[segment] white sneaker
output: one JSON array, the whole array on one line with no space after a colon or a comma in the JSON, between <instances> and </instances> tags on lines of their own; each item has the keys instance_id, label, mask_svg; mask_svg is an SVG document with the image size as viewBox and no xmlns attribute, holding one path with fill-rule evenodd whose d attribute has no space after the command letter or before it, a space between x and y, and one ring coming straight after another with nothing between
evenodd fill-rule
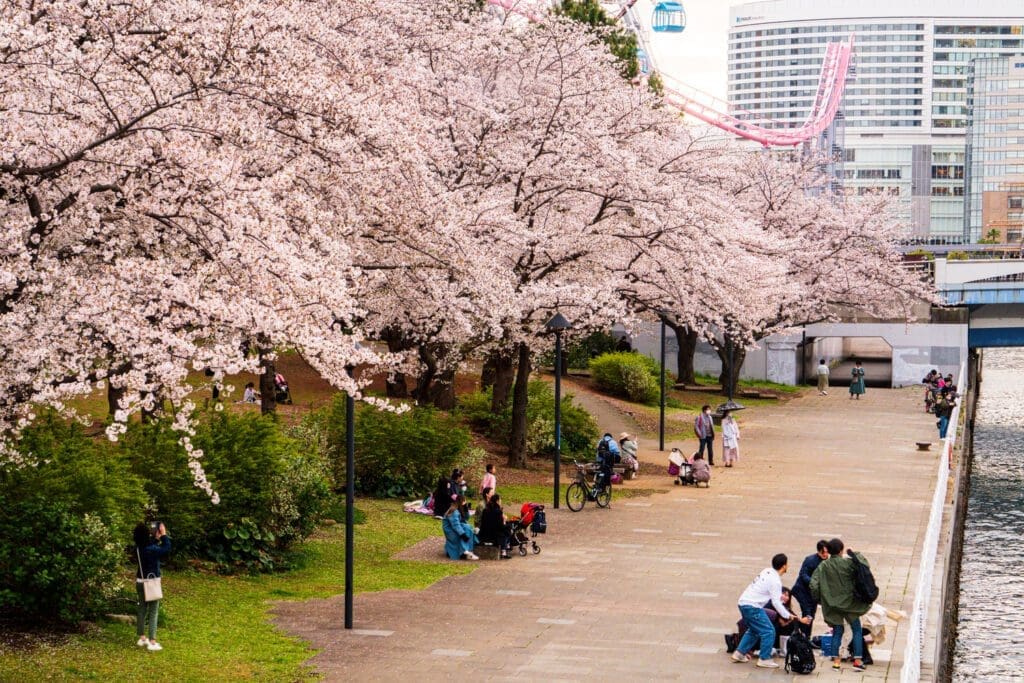
<instances>
[{"instance_id":1,"label":"white sneaker","mask_svg":"<svg viewBox=\"0 0 1024 683\"><path fill-rule=\"evenodd\" d=\"M145 636L140 636L136 644L136 645L141 647L144 646L148 645L149 641L147 637Z\"/></svg>"},{"instance_id":2,"label":"white sneaker","mask_svg":"<svg viewBox=\"0 0 1024 683\"><path fill-rule=\"evenodd\" d=\"M762 668L779 668L780 665L776 662L770 659L758 659L756 666Z\"/></svg>"},{"instance_id":3,"label":"white sneaker","mask_svg":"<svg viewBox=\"0 0 1024 683\"><path fill-rule=\"evenodd\" d=\"M479 560L479 558L476 554L467 551L464 555L464 557L468 560L474 561Z\"/></svg>"},{"instance_id":4,"label":"white sneaker","mask_svg":"<svg viewBox=\"0 0 1024 683\"><path fill-rule=\"evenodd\" d=\"M744 663L750 661L750 657L736 650L732 653L731 658L733 662L738 663Z\"/></svg>"},{"instance_id":5,"label":"white sneaker","mask_svg":"<svg viewBox=\"0 0 1024 683\"><path fill-rule=\"evenodd\" d=\"M148 651L161 651L163 648L158 642L154 641L150 641L147 646Z\"/></svg>"}]
</instances>

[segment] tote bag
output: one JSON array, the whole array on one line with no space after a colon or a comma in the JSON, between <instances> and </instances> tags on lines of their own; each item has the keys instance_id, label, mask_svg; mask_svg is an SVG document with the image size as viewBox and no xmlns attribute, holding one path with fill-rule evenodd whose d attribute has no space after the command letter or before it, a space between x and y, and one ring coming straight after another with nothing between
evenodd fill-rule
<instances>
[{"instance_id":1,"label":"tote bag","mask_svg":"<svg viewBox=\"0 0 1024 683\"><path fill-rule=\"evenodd\" d=\"M136 580L143 585L143 595L146 602L161 600L163 596L162 591L161 578L151 575L149 577ZM141 560L141 556L137 547L137 556L139 560L140 575L143 571Z\"/></svg>"}]
</instances>

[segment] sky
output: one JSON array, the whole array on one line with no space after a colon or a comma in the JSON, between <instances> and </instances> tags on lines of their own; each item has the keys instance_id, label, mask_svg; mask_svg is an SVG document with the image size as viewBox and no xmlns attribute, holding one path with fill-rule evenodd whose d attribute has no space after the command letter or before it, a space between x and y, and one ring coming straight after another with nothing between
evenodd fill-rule
<instances>
[{"instance_id":1,"label":"sky","mask_svg":"<svg viewBox=\"0 0 1024 683\"><path fill-rule=\"evenodd\" d=\"M655 55L655 63L660 71L688 85L725 100L727 95L726 64L729 12L730 2L726 0L681 0L687 15L687 28L680 34L648 32ZM641 0L637 3L638 15L645 26L649 27L654 4L651 0Z\"/></svg>"}]
</instances>

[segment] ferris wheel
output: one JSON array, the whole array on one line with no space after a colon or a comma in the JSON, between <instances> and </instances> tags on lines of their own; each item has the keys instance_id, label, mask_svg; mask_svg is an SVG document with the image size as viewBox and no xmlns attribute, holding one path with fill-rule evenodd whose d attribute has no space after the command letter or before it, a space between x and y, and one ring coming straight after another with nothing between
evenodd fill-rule
<instances>
[{"instance_id":1,"label":"ferris wheel","mask_svg":"<svg viewBox=\"0 0 1024 683\"><path fill-rule=\"evenodd\" d=\"M814 139L829 127L840 107L852 59L853 36L848 41L828 43L825 51L815 96L808 117L796 127L779 127L716 97L689 86L658 71L651 46L636 11L637 0L620 0L613 5L619 9L611 15L636 34L638 42L637 57L642 74L659 73L664 83L664 97L666 102L688 115L739 137L755 141L766 147L779 146L796 146ZM674 0L664 0L655 4L650 24L652 31L660 33L682 33L686 27L686 14L682 3ZM489 5L502 8L506 12L518 14L533 22L543 22L543 16L533 10L526 10L522 0L486 0Z\"/></svg>"}]
</instances>

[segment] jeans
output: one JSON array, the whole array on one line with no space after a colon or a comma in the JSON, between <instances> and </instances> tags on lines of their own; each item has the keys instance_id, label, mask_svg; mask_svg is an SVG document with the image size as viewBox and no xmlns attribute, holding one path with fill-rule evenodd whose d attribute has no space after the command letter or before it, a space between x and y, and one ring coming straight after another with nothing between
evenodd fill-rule
<instances>
[{"instance_id":1,"label":"jeans","mask_svg":"<svg viewBox=\"0 0 1024 683\"><path fill-rule=\"evenodd\" d=\"M748 627L737 647L737 651L744 655L749 654L754 648L759 641L759 659L768 661L772 655L772 649L775 639L775 630L764 608L744 605L740 605L739 610L741 615Z\"/></svg>"},{"instance_id":2,"label":"jeans","mask_svg":"<svg viewBox=\"0 0 1024 683\"><path fill-rule=\"evenodd\" d=\"M949 422L949 416L940 416L938 419L938 426L940 439L945 439L947 433Z\"/></svg>"},{"instance_id":3,"label":"jeans","mask_svg":"<svg viewBox=\"0 0 1024 683\"><path fill-rule=\"evenodd\" d=\"M137 635L141 637L145 632L145 628L148 618L148 639L155 641L158 621L159 604L160 600L146 602L142 583L136 582L138 600L137 615Z\"/></svg>"},{"instance_id":4,"label":"jeans","mask_svg":"<svg viewBox=\"0 0 1024 683\"><path fill-rule=\"evenodd\" d=\"M849 622L852 630L852 646L854 659L861 659L863 655L863 636L861 623L858 617ZM840 657L840 647L844 631L844 627L841 622L840 624L833 626L833 633L831 643L831 651L830 656L834 659Z\"/></svg>"},{"instance_id":5,"label":"jeans","mask_svg":"<svg viewBox=\"0 0 1024 683\"><path fill-rule=\"evenodd\" d=\"M713 465L713 450L714 434L700 439L698 453L703 453L706 445L707 453L707 460L709 465Z\"/></svg>"}]
</instances>

